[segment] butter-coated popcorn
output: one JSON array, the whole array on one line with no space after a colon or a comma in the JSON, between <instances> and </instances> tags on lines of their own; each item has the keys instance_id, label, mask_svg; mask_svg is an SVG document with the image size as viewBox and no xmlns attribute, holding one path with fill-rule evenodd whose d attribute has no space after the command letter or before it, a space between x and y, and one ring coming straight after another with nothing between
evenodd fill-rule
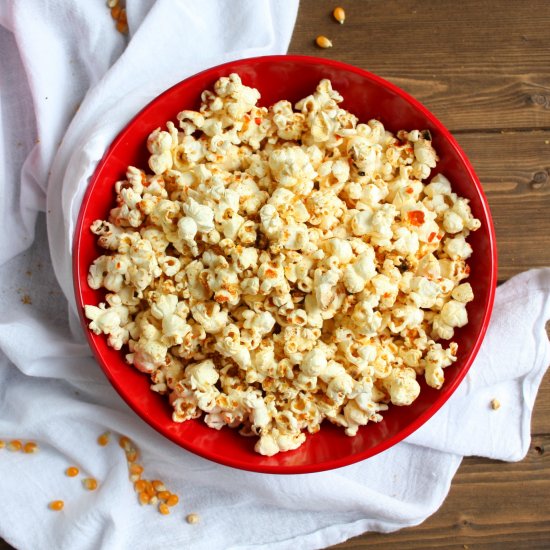
<instances>
[{"instance_id":1,"label":"butter-coated popcorn","mask_svg":"<svg viewBox=\"0 0 550 550\"><path fill-rule=\"evenodd\" d=\"M451 294L453 299L463 303L467 303L474 300L474 294L471 285L468 283L464 283L454 287Z\"/></svg>"},{"instance_id":2,"label":"butter-coated popcorn","mask_svg":"<svg viewBox=\"0 0 550 550\"><path fill-rule=\"evenodd\" d=\"M104 251L89 267L88 285L108 290L104 303L84 307L92 332L106 335L111 348L124 349L127 361L151 377L151 389L168 397L176 423L203 416L207 425L217 430L226 425L258 438L254 449L267 456L297 448L327 420L343 428L350 437L369 422L380 422L388 406L409 406L420 394L419 376L431 387L440 388L444 382L444 369L456 361L458 350L451 338L468 320L468 303L474 299L467 262L472 252L467 236L481 225L473 216L468 201L453 192L451 183L442 173L428 178L439 161L428 131L414 129L393 134L375 119L363 123L340 106L343 99L327 79L321 81L314 92L294 105L284 99L267 108L258 104L260 94L234 74L219 79L212 90L203 91L199 110L182 110L174 121L153 130L147 141L150 174L132 165L114 186L117 200L107 220L95 220L90 227Z\"/></svg>"},{"instance_id":3,"label":"butter-coated popcorn","mask_svg":"<svg viewBox=\"0 0 550 550\"><path fill-rule=\"evenodd\" d=\"M414 369L409 367L403 368L394 368L388 377L383 380L383 384L389 393L392 404L400 406L406 406L411 404L418 396L420 392L420 386L416 380L416 373Z\"/></svg>"}]
</instances>

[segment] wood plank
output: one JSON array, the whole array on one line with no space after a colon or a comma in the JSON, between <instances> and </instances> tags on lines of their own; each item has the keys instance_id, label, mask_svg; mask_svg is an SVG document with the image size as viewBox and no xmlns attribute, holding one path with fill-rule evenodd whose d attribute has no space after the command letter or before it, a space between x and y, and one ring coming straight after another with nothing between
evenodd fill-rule
<instances>
[{"instance_id":1,"label":"wood plank","mask_svg":"<svg viewBox=\"0 0 550 550\"><path fill-rule=\"evenodd\" d=\"M449 549L470 548L491 550L495 548L526 549L547 549L550 544L550 507L548 496L550 489L550 435L534 436L528 456L520 463L505 463L478 458L468 458L464 460L454 480L448 497L437 513L418 526L390 534L369 533L332 547L339 550L357 550L365 548L395 548L401 550L433 548Z\"/></svg>"},{"instance_id":2,"label":"wood plank","mask_svg":"<svg viewBox=\"0 0 550 550\"><path fill-rule=\"evenodd\" d=\"M530 268L550 265L550 131L518 132L508 131L493 133L457 133L455 137L470 159L483 186L489 202L496 230L499 259L499 280L505 280L514 275Z\"/></svg>"},{"instance_id":3,"label":"wood plank","mask_svg":"<svg viewBox=\"0 0 550 550\"><path fill-rule=\"evenodd\" d=\"M301 0L298 18L289 53L312 55L343 61L371 71L393 82L420 100L452 130L495 128L550 128L550 47L550 3L546 0L533 0L526 2L507 0L491 3L468 0L457 2L441 2L437 0L403 0L389 3L383 0L338 2L345 8L347 15L344 25L337 24L330 14L337 3L333 0ZM314 45L314 38L321 33L333 41L333 49L322 50Z\"/></svg>"},{"instance_id":4,"label":"wood plank","mask_svg":"<svg viewBox=\"0 0 550 550\"><path fill-rule=\"evenodd\" d=\"M542 435L550 433L550 372L547 372L541 384L537 397L535 406L532 417L531 428L531 433L534 435ZM550 320L547 324L547 333L550 339ZM550 447L546 450L550 453ZM550 512L550 504L549 506L549 514Z\"/></svg>"}]
</instances>

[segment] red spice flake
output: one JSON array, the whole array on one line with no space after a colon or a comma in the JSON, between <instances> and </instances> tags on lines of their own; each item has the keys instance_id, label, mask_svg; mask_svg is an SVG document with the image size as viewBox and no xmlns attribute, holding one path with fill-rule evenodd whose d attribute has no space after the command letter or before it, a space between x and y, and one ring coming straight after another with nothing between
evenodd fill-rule
<instances>
[{"instance_id":1,"label":"red spice flake","mask_svg":"<svg viewBox=\"0 0 550 550\"><path fill-rule=\"evenodd\" d=\"M262 121L262 118L260 117L255 117L254 120L257 125L260 125Z\"/></svg>"},{"instance_id":2,"label":"red spice flake","mask_svg":"<svg viewBox=\"0 0 550 550\"><path fill-rule=\"evenodd\" d=\"M412 194L414 190L413 189L412 187L407 187L405 191L409 194Z\"/></svg>"},{"instance_id":3,"label":"red spice flake","mask_svg":"<svg viewBox=\"0 0 550 550\"><path fill-rule=\"evenodd\" d=\"M436 232L432 232L432 234L431 232L428 238L428 242L430 242L431 243L436 236Z\"/></svg>"},{"instance_id":4,"label":"red spice flake","mask_svg":"<svg viewBox=\"0 0 550 550\"><path fill-rule=\"evenodd\" d=\"M415 211L411 211L407 212L408 220L412 225L416 226L420 226L424 223L425 219L425 216L423 211L417 210L413 210Z\"/></svg>"}]
</instances>

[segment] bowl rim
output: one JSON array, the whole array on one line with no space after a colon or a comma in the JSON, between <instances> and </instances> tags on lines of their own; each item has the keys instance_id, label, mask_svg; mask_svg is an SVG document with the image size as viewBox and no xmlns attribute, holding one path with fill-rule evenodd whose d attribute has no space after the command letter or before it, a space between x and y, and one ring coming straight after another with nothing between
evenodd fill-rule
<instances>
[{"instance_id":1,"label":"bowl rim","mask_svg":"<svg viewBox=\"0 0 550 550\"><path fill-rule=\"evenodd\" d=\"M83 195L73 233L72 258L72 274L74 291L79 317L92 353L109 382L128 406L148 424L165 437L179 446L197 455L222 465L257 473L280 474L299 474L320 472L351 465L379 454L405 439L428 421L448 401L467 374L478 352L487 331L493 308L497 281L498 263L495 230L488 202L482 186L468 158L448 129L419 101L397 86L381 77L366 70L340 61L305 55L269 55L234 60L205 69L178 82L150 100L121 129L106 149L93 171ZM432 123L442 137L456 152L479 195L483 213L487 222L488 243L491 259L488 289L480 329L458 376L448 384L444 384L445 389L427 409L405 427L373 447L339 458L313 464L285 465L251 465L221 453L216 454L206 451L191 441L182 441L154 417L147 416L132 399L123 382L115 378L109 370L96 346L84 312L83 288L80 267L80 246L83 230L84 214L91 199L94 186L109 158L112 150L123 139L135 122L157 103L191 80L209 73L217 73L226 68L233 72L238 71L240 65L255 63L287 63L297 62L314 65L319 64L357 74L389 90L410 104Z\"/></svg>"}]
</instances>

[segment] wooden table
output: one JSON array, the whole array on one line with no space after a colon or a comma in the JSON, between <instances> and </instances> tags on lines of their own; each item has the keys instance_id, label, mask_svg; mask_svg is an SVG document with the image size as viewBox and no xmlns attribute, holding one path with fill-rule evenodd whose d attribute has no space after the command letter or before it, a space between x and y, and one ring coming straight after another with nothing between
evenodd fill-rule
<instances>
[{"instance_id":1,"label":"wooden table","mask_svg":"<svg viewBox=\"0 0 550 550\"><path fill-rule=\"evenodd\" d=\"M338 25L330 15L337 2L332 0L302 0L289 53L315 55L343 61L371 71L396 84L424 103L453 133L471 160L483 184L494 216L499 254L499 280L503 281L526 269L550 264L550 1L482 0L341 0L347 15L344 25ZM511 464L477 458L466 458L454 480L449 496L439 511L420 526L388 535L367 534L338 545L338 549L357 549L383 546L388 549L431 548L488 548L521 549L550 548L550 376L545 376L533 415L531 450L522 462ZM332 39L334 48L323 50L314 46L314 38L321 33ZM0 550L11 548L0 540Z\"/></svg>"},{"instance_id":2,"label":"wooden table","mask_svg":"<svg viewBox=\"0 0 550 550\"><path fill-rule=\"evenodd\" d=\"M338 25L330 15L337 2L333 0L302 0L289 53L315 55L343 61L368 70L392 82L416 97L450 129L471 160L488 196L496 228L499 257L499 278L501 282L526 269L550 265L550 2L546 0L519 2L512 0L340 0L347 16L344 25ZM421 525L392 534L366 534L338 545L339 550L384 547L389 549L430 548L550 548L550 375L546 375L539 393L533 417L531 449L523 461L511 464L479 458L465 458L453 482L449 496L439 511ZM319 33L332 39L333 48L323 50L314 45L314 39Z\"/></svg>"}]
</instances>

